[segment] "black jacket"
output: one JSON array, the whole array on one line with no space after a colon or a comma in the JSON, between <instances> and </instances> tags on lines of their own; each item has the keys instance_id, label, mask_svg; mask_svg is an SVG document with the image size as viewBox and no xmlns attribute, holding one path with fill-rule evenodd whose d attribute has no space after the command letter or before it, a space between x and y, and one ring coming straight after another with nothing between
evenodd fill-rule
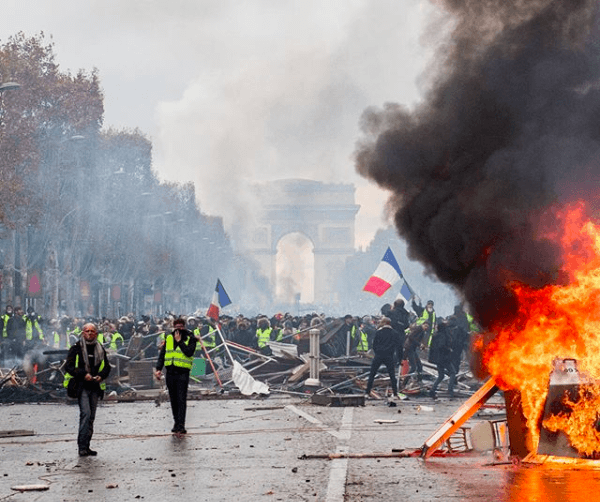
<instances>
[{"instance_id":1,"label":"black jacket","mask_svg":"<svg viewBox=\"0 0 601 502\"><path fill-rule=\"evenodd\" d=\"M386 325L380 328L376 331L373 343L373 350L376 355L381 356L389 356L392 358L397 350L399 337L398 332L390 326Z\"/></svg>"},{"instance_id":2,"label":"black jacket","mask_svg":"<svg viewBox=\"0 0 601 502\"><path fill-rule=\"evenodd\" d=\"M100 387L100 383L93 381L85 381L85 375L87 374L81 346L81 339L69 349L65 365L65 371L73 376L78 383L78 394L83 388L94 391L99 393L102 399L104 393ZM102 380L106 380L109 374L111 369L106 352L103 347L104 361L104 368L100 370L101 363L90 367L92 376L100 376Z\"/></svg>"},{"instance_id":3,"label":"black jacket","mask_svg":"<svg viewBox=\"0 0 601 502\"><path fill-rule=\"evenodd\" d=\"M444 366L451 361L453 349L453 340L449 327L442 324L438 326L438 330L434 335L429 349L428 360L431 363Z\"/></svg>"}]
</instances>

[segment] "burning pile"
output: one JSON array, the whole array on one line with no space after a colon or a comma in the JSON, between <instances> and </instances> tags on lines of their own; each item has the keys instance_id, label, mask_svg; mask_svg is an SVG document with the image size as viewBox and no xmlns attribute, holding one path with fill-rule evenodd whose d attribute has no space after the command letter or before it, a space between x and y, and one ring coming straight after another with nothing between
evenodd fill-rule
<instances>
[{"instance_id":1,"label":"burning pile","mask_svg":"<svg viewBox=\"0 0 601 502\"><path fill-rule=\"evenodd\" d=\"M480 340L484 365L500 387L520 390L522 408L529 430L528 451L537 451L541 433L563 431L572 447L583 457L599 457L599 419L600 341L599 328L600 318L599 225L583 219L583 204L558 213L557 218L562 226L545 234L561 243L564 251L563 268L567 283L534 289L519 283L511 284L520 303L517 316L507 322L502 318L488 328L495 338L486 344L484 339ZM572 379L567 387L560 384L558 395L550 396L549 402L560 401L561 405L543 412L549 391L549 379L558 361L573 360L578 364L566 370L579 373L577 379Z\"/></svg>"},{"instance_id":2,"label":"burning pile","mask_svg":"<svg viewBox=\"0 0 601 502\"><path fill-rule=\"evenodd\" d=\"M357 171L392 192L388 205L400 236L407 240L410 256L423 262L431 274L456 287L488 334L478 340L482 376L490 373L502 389L519 391L528 430L528 451L536 452L542 437L560 436L581 457L599 457L599 0L554 0L508 1L440 0L435 3L445 10L440 30L431 30L432 43L439 47L436 71L427 73L425 100L414 110L388 103L382 110L368 109L361 118L364 135L356 152ZM577 380L567 392L554 392L545 411L551 373L557 374L577 370ZM433 33L450 35L449 43L441 43Z\"/></svg>"}]
</instances>

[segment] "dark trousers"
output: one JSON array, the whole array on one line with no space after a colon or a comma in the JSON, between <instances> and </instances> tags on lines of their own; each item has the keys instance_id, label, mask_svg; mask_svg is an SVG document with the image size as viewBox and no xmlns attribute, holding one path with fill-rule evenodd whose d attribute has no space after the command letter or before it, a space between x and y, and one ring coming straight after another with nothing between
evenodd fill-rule
<instances>
[{"instance_id":1,"label":"dark trousers","mask_svg":"<svg viewBox=\"0 0 601 502\"><path fill-rule=\"evenodd\" d=\"M177 372L167 370L166 377L166 384L168 389L175 428L185 428L187 400L187 395L189 380L189 372Z\"/></svg>"},{"instance_id":2,"label":"dark trousers","mask_svg":"<svg viewBox=\"0 0 601 502\"><path fill-rule=\"evenodd\" d=\"M93 428L99 397L98 391L88 390L84 388L78 396L78 402L80 411L78 440L78 449L83 450L89 448L90 443L93 433Z\"/></svg>"},{"instance_id":3,"label":"dark trousers","mask_svg":"<svg viewBox=\"0 0 601 502\"><path fill-rule=\"evenodd\" d=\"M417 348L409 348L405 354L409 364L409 374L417 373L417 378L420 382L422 378L422 373L423 367L418 353L417 352ZM409 377L406 377L403 382L403 386L406 386L409 380Z\"/></svg>"},{"instance_id":4,"label":"dark trousers","mask_svg":"<svg viewBox=\"0 0 601 502\"><path fill-rule=\"evenodd\" d=\"M378 355L376 354L372 362L366 390L369 395L373 386L374 378L380 367L383 363L386 366L390 379L393 395L396 395L398 391L397 388L397 383L395 374L395 370L394 355Z\"/></svg>"},{"instance_id":5,"label":"dark trousers","mask_svg":"<svg viewBox=\"0 0 601 502\"><path fill-rule=\"evenodd\" d=\"M454 395L454 389L456 377L456 371L454 366L452 362L448 361L449 362L437 364L438 375L431 389L431 393L435 393L439 385L443 380L446 372L450 379L448 386L449 395L452 396Z\"/></svg>"}]
</instances>

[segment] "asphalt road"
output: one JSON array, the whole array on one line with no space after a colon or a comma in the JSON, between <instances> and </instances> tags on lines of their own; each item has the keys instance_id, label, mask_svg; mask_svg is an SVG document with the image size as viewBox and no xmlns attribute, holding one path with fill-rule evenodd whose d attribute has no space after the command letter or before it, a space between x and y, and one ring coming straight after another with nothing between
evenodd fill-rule
<instances>
[{"instance_id":1,"label":"asphalt road","mask_svg":"<svg viewBox=\"0 0 601 502\"><path fill-rule=\"evenodd\" d=\"M308 458L302 456L324 456L331 453L388 454L397 449L416 450L461 403L455 400L419 398L401 402L397 407L388 407L383 401L368 401L364 407L327 407L312 405L305 398L274 394L268 398L190 401L188 406L187 435L180 439L169 434L172 422L168 403L156 404L152 401L127 403L103 402L98 410L92 448L99 451L98 457L78 457L76 443L78 408L72 404L24 404L0 406L0 430L31 430L31 436L0 438L0 501L193 501L406 501L527 501L562 502L599 500L599 471L554 469L528 466L494 465L491 453L423 459L413 458ZM45 486L45 491L15 491L13 486Z\"/></svg>"}]
</instances>

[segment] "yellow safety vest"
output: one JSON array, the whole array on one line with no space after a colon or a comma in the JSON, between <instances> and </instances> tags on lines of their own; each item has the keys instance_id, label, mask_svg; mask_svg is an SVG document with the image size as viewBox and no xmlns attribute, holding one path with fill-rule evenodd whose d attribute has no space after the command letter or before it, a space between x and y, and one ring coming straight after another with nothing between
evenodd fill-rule
<instances>
[{"instance_id":1,"label":"yellow safety vest","mask_svg":"<svg viewBox=\"0 0 601 502\"><path fill-rule=\"evenodd\" d=\"M120 333L118 332L114 332L111 337L110 348L114 350L118 350L117 343L118 340L120 340L122 346L124 343L124 339Z\"/></svg>"},{"instance_id":2,"label":"yellow safety vest","mask_svg":"<svg viewBox=\"0 0 601 502\"><path fill-rule=\"evenodd\" d=\"M215 335L216 329L211 326L209 329L207 336L202 340L208 351L216 346ZM199 329L199 333L200 335L200 331Z\"/></svg>"},{"instance_id":3,"label":"yellow safety vest","mask_svg":"<svg viewBox=\"0 0 601 502\"><path fill-rule=\"evenodd\" d=\"M256 333L258 346L260 348L264 348L270 340L270 336L272 331L272 328L269 328L265 329L257 329Z\"/></svg>"},{"instance_id":4,"label":"yellow safety vest","mask_svg":"<svg viewBox=\"0 0 601 502\"><path fill-rule=\"evenodd\" d=\"M432 313L432 320L430 323L429 334L427 346L429 347L431 344L433 334L436 322L436 315L434 310ZM429 312L425 308L420 318L416 321L416 325L420 325L425 322L429 322Z\"/></svg>"},{"instance_id":5,"label":"yellow safety vest","mask_svg":"<svg viewBox=\"0 0 601 502\"><path fill-rule=\"evenodd\" d=\"M11 316L7 314L5 314L2 316L3 322L3 330L2 334L3 338L8 338L7 329L8 322Z\"/></svg>"},{"instance_id":6,"label":"yellow safety vest","mask_svg":"<svg viewBox=\"0 0 601 502\"><path fill-rule=\"evenodd\" d=\"M359 340L356 351L361 352L365 352L369 351L367 334L353 325L351 332L351 335L354 340L357 335L358 331Z\"/></svg>"},{"instance_id":7,"label":"yellow safety vest","mask_svg":"<svg viewBox=\"0 0 601 502\"><path fill-rule=\"evenodd\" d=\"M165 360L164 364L166 367L172 365L178 367L187 369L191 369L193 365L193 357L188 357L184 355L180 347L174 348L174 338L172 334L171 334L166 337L166 345ZM185 344L189 345L191 341L191 337L190 336Z\"/></svg>"},{"instance_id":8,"label":"yellow safety vest","mask_svg":"<svg viewBox=\"0 0 601 502\"><path fill-rule=\"evenodd\" d=\"M41 328L37 319L31 320L27 315L22 316L26 323L25 329L26 335L27 340L33 340L33 328L35 327L38 333L38 337L40 340L44 340L43 332Z\"/></svg>"},{"instance_id":9,"label":"yellow safety vest","mask_svg":"<svg viewBox=\"0 0 601 502\"><path fill-rule=\"evenodd\" d=\"M64 378L63 385L64 389L68 387L69 381L74 377L70 373L66 372ZM100 385L101 390L106 390L106 384L103 380L102 382L101 380ZM100 373L103 369L105 364L104 359L104 357L99 367L99 371ZM76 357L75 363L75 367L77 368L79 364L79 354L77 354Z\"/></svg>"}]
</instances>

